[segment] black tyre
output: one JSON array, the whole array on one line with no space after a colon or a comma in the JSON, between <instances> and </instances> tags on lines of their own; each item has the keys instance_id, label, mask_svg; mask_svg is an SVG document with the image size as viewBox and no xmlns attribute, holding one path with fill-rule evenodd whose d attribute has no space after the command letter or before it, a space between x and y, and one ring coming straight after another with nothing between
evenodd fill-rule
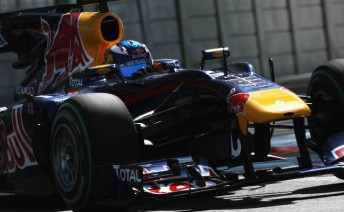
<instances>
[{"instance_id":1,"label":"black tyre","mask_svg":"<svg viewBox=\"0 0 344 212\"><path fill-rule=\"evenodd\" d=\"M56 115L52 126L50 150L50 155L52 166L52 171L57 191L68 206L75 211L84 211L91 207L100 195L105 195L101 188L105 186L110 187L105 182L111 182L111 164L129 163L138 161L140 147L134 123L130 114L126 107L120 99L110 94L100 93L92 93L73 97L64 102L59 109Z\"/></svg>"},{"instance_id":2,"label":"black tyre","mask_svg":"<svg viewBox=\"0 0 344 212\"><path fill-rule=\"evenodd\" d=\"M312 116L309 120L312 127L311 134L313 139L319 144L324 144L329 136L344 130L344 121L343 123L344 114L344 59L336 59L328 62L317 68L313 73L310 80L307 92L307 95L311 96L312 102Z\"/></svg>"},{"instance_id":3,"label":"black tyre","mask_svg":"<svg viewBox=\"0 0 344 212\"><path fill-rule=\"evenodd\" d=\"M312 115L308 120L311 127L310 133L312 138L320 147L316 150L319 154L320 158L324 158L324 154L321 147L322 147L330 136L342 131L344 131L344 121L343 123L344 115L344 59L337 59L328 62L317 68L313 73L310 80L307 92L307 95L311 96L312 102ZM340 172L333 175L341 179L344 179L344 173Z\"/></svg>"}]
</instances>

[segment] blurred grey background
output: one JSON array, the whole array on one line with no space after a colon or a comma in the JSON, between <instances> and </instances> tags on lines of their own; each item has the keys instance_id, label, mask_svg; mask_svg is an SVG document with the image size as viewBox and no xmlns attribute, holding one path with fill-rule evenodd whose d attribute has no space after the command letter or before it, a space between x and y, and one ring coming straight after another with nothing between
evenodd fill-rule
<instances>
[{"instance_id":1,"label":"blurred grey background","mask_svg":"<svg viewBox=\"0 0 344 212\"><path fill-rule=\"evenodd\" d=\"M198 68L200 63L202 49L228 46L231 50L231 61L248 61L254 66L256 73L269 78L268 58L272 58L274 62L276 81L298 93L304 93L311 73L317 66L331 59L344 57L344 0L124 0L109 3L110 9L120 17L124 24L125 35L123 39L133 39L145 43L150 50L154 58L178 58L183 67ZM13 70L10 63L16 60L16 55L12 53L0 54L0 106L6 106L12 102L12 94L16 86L23 77L25 70ZM73 3L73 0L0 0L0 13L10 11L50 5L61 3Z\"/></svg>"}]
</instances>

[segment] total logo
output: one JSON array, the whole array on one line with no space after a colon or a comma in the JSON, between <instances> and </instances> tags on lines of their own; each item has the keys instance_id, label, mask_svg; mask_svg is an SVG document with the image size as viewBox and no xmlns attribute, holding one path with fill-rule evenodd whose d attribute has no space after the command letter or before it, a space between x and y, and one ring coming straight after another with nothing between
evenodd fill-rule
<instances>
[{"instance_id":1,"label":"total logo","mask_svg":"<svg viewBox=\"0 0 344 212\"><path fill-rule=\"evenodd\" d=\"M115 170L116 175L119 180L125 182L140 183L142 182L142 168L136 168L133 166L131 167L127 166L113 165L113 169ZM139 174L140 172L141 174Z\"/></svg>"}]
</instances>

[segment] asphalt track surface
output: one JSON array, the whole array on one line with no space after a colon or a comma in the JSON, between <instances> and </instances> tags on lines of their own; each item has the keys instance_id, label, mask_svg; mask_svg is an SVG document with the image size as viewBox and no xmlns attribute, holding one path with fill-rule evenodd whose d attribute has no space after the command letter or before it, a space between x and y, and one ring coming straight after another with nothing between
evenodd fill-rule
<instances>
[{"instance_id":1,"label":"asphalt track surface","mask_svg":"<svg viewBox=\"0 0 344 212\"><path fill-rule=\"evenodd\" d=\"M160 212L164 211L169 212L175 211L186 212L203 211L210 212L236 211L275 212L306 211L318 212L331 211L344 211L344 181L337 178L332 175L322 175L320 176L310 177L276 182L268 184L262 184L251 186L247 186L237 190L229 191L211 196L193 197L188 199L174 200L158 202L152 202L142 205L134 207L131 211L154 212ZM23 197L9 196L5 194L0 194L0 212L70 212L57 197L40 198L34 197ZM290 136L286 136L278 138L273 145L276 151L280 151L281 154L292 154L296 151L295 146L291 141ZM120 211L106 205L101 205L95 210L101 212L106 211ZM313 155L312 160L316 166L319 162L317 157Z\"/></svg>"},{"instance_id":2,"label":"asphalt track surface","mask_svg":"<svg viewBox=\"0 0 344 212\"><path fill-rule=\"evenodd\" d=\"M138 207L134 211L171 212L177 211L184 212L205 211L210 212L237 211L242 212L246 211L265 212L272 212L309 211L315 212L334 211L343 211L344 203L344 182L331 175L322 175L324 176L311 177L285 181L264 185L264 184L253 186L244 187L240 190L229 192L225 194L212 197L203 197L193 198L186 200L176 200L165 202L153 203ZM70 212L70 210L66 209L61 201L51 198L42 198L2 196L0 199L0 212L7 212ZM119 211L106 207L99 207L99 212L108 211Z\"/></svg>"}]
</instances>

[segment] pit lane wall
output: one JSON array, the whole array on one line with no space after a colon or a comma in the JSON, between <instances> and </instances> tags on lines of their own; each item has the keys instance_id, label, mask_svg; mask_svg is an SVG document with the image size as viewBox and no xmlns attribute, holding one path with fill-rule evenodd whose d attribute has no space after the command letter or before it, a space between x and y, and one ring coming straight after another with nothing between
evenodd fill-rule
<instances>
[{"instance_id":1,"label":"pit lane wall","mask_svg":"<svg viewBox=\"0 0 344 212\"><path fill-rule=\"evenodd\" d=\"M202 49L223 46L229 46L231 50L231 60L242 60L252 63L257 73L269 77L268 58L273 58L275 65L275 75L277 81L297 92L303 93L307 84L310 74L315 67L327 60L344 57L344 0L338 0L202 0L124 0L109 3L111 11L115 12L122 20L124 24L124 38L137 40L146 43L154 58L178 58L184 67L199 68ZM0 55L0 105L7 105L12 99L12 91L22 78L24 71L19 70L9 71L11 59L15 60L15 56L11 54ZM68 3L74 2L70 0L12 0L10 1L1 1L0 12L22 8L50 5L57 2Z\"/></svg>"}]
</instances>

